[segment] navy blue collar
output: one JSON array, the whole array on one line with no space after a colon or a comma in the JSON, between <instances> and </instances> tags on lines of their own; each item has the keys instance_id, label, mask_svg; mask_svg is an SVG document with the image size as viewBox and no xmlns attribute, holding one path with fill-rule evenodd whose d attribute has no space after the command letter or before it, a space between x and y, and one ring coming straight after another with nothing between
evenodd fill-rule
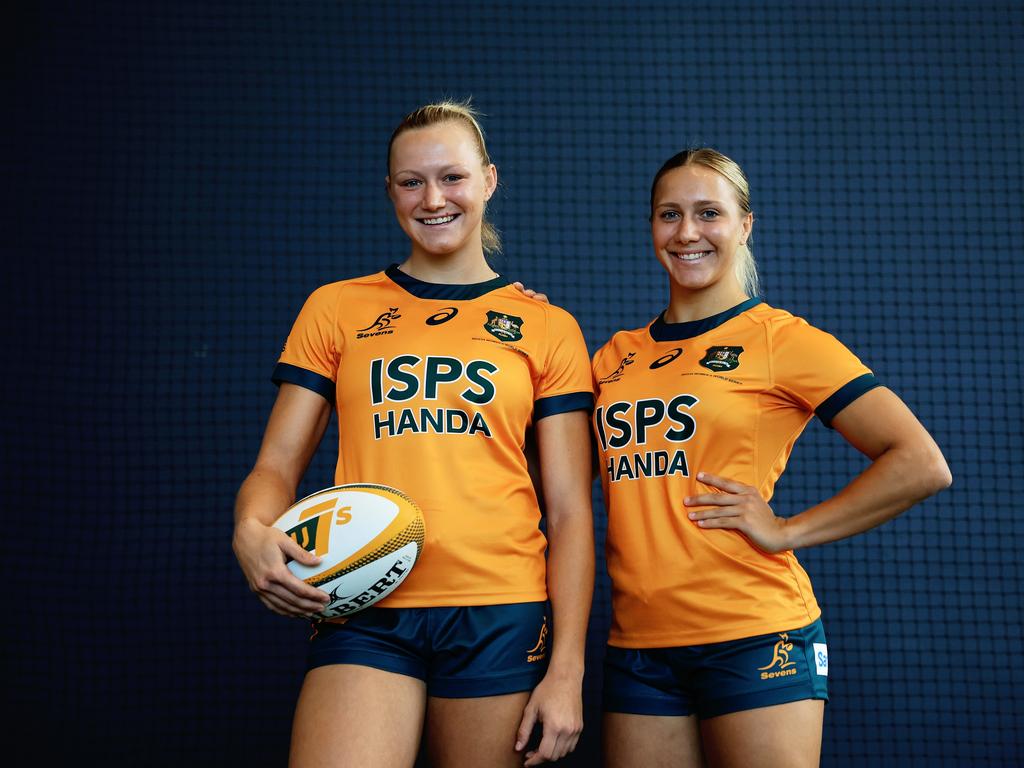
<instances>
[{"instance_id":1,"label":"navy blue collar","mask_svg":"<svg viewBox=\"0 0 1024 768\"><path fill-rule=\"evenodd\" d=\"M665 312L661 313L649 327L651 337L656 341L678 341L696 337L709 331L723 324L732 318L763 302L758 296L747 300L742 303L720 313L699 320L677 323L666 323L664 319Z\"/></svg>"},{"instance_id":2,"label":"navy blue collar","mask_svg":"<svg viewBox=\"0 0 1024 768\"><path fill-rule=\"evenodd\" d=\"M385 275L406 291L421 299L462 300L474 299L501 287L510 284L508 280L500 275L485 282L470 284L440 284L424 282L401 271L395 263L386 268Z\"/></svg>"}]
</instances>

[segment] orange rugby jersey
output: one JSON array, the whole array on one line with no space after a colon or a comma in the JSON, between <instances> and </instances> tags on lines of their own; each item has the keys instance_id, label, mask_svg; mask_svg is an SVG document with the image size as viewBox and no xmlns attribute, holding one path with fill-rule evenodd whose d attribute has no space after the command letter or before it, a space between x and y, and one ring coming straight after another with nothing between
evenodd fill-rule
<instances>
[{"instance_id":1,"label":"orange rugby jersey","mask_svg":"<svg viewBox=\"0 0 1024 768\"><path fill-rule=\"evenodd\" d=\"M714 490L696 480L696 473L705 471L757 487L768 501L798 436L815 413L827 424L845 406L877 384L871 372L834 337L785 312L752 298L726 312L698 321L668 325L660 317L647 327L617 333L593 358L597 397L594 417L608 517L607 562L613 585L613 620L609 643L621 647L663 647L717 642L804 626L821 615L806 574L791 551L769 556L735 530L702 529L687 518L684 497Z\"/></svg>"},{"instance_id":2,"label":"orange rugby jersey","mask_svg":"<svg viewBox=\"0 0 1024 768\"><path fill-rule=\"evenodd\" d=\"M562 309L524 297L502 277L474 285L439 285L415 280L392 265L384 272L322 286L309 297L294 324L274 373L274 380L306 386L334 403L340 424L335 483L381 483L406 492L424 511L427 538L417 565L400 588L377 605L395 607L478 605L545 600L545 540L538 527L540 513L523 450L526 429L533 421L554 414L593 407L590 361L581 331L572 316Z\"/></svg>"}]
</instances>

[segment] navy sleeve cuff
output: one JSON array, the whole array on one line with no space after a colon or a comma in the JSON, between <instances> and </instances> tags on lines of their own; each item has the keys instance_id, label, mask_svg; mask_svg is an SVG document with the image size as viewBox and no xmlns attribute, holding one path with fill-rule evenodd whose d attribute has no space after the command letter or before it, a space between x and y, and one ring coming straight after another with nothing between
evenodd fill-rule
<instances>
[{"instance_id":1,"label":"navy sleeve cuff","mask_svg":"<svg viewBox=\"0 0 1024 768\"><path fill-rule=\"evenodd\" d=\"M848 405L868 391L882 385L873 374L868 373L851 380L823 402L815 410L816 414L826 427L831 428L834 417Z\"/></svg>"},{"instance_id":2,"label":"navy sleeve cuff","mask_svg":"<svg viewBox=\"0 0 1024 768\"><path fill-rule=\"evenodd\" d=\"M272 377L275 384L289 383L298 385L313 391L322 396L333 405L335 401L335 382L320 374L294 365L283 363L278 363L275 368Z\"/></svg>"},{"instance_id":3,"label":"navy sleeve cuff","mask_svg":"<svg viewBox=\"0 0 1024 768\"><path fill-rule=\"evenodd\" d=\"M578 410L593 411L594 399L591 392L579 392L542 398L536 401L534 409L534 422L548 416Z\"/></svg>"}]
</instances>

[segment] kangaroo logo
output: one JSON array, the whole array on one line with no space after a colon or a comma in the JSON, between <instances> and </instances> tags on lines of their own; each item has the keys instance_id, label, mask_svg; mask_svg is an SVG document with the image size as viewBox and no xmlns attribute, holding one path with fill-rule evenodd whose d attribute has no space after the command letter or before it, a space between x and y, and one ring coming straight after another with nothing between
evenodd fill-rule
<instances>
[{"instance_id":1,"label":"kangaroo logo","mask_svg":"<svg viewBox=\"0 0 1024 768\"><path fill-rule=\"evenodd\" d=\"M627 366L634 364L634 357L636 356L636 352L629 352L620 362L617 368L610 374L599 381L600 384L613 383L621 379Z\"/></svg>"},{"instance_id":2,"label":"kangaroo logo","mask_svg":"<svg viewBox=\"0 0 1024 768\"><path fill-rule=\"evenodd\" d=\"M797 674L796 662L790 660L790 653L795 645L789 641L788 633L779 633L779 640L774 644L772 660L765 666L758 668L762 680L793 675Z\"/></svg>"},{"instance_id":3,"label":"kangaroo logo","mask_svg":"<svg viewBox=\"0 0 1024 768\"><path fill-rule=\"evenodd\" d=\"M772 661L767 665L757 669L762 670L771 669L777 665L780 669L795 665L795 662L789 661L789 653L793 648L793 644L789 642L787 633L779 633L780 640L775 643Z\"/></svg>"},{"instance_id":4,"label":"kangaroo logo","mask_svg":"<svg viewBox=\"0 0 1024 768\"><path fill-rule=\"evenodd\" d=\"M546 643L548 632L547 620L545 615L539 635L538 640L534 647L527 651L527 663L533 663L544 659L546 655Z\"/></svg>"},{"instance_id":5,"label":"kangaroo logo","mask_svg":"<svg viewBox=\"0 0 1024 768\"><path fill-rule=\"evenodd\" d=\"M390 307L387 311L382 313L369 325L365 328L359 329L356 335L358 339L374 336L393 334L394 330L391 326L392 322L401 318L398 307Z\"/></svg>"},{"instance_id":6,"label":"kangaroo logo","mask_svg":"<svg viewBox=\"0 0 1024 768\"><path fill-rule=\"evenodd\" d=\"M374 330L383 330L389 327L393 321L401 317L397 307L391 307L388 311L381 313L367 328L357 329L362 332Z\"/></svg>"}]
</instances>

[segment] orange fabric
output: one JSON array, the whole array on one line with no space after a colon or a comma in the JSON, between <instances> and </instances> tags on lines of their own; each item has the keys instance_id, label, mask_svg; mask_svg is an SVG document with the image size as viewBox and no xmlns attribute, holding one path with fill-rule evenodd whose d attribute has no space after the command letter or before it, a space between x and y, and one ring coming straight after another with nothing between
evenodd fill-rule
<instances>
[{"instance_id":1,"label":"orange fabric","mask_svg":"<svg viewBox=\"0 0 1024 768\"><path fill-rule=\"evenodd\" d=\"M613 646L638 648L688 645L724 641L806 625L821 615L808 578L792 552L766 555L737 531L700 529L688 519L683 497L713 490L695 480L701 470L757 487L768 501L795 442L819 405L843 386L870 371L836 339L784 311L760 303L695 336L655 342L650 327L617 333L594 357L593 368L597 391L595 425L599 440L602 480L608 514L607 561L613 584L613 622L609 641Z\"/></svg>"},{"instance_id":2,"label":"orange fabric","mask_svg":"<svg viewBox=\"0 0 1024 768\"><path fill-rule=\"evenodd\" d=\"M576 321L564 310L529 299L507 284L468 300L420 299L382 273L322 286L309 297L294 325L279 362L317 374L332 383L339 423L339 454L334 483L378 483L395 487L412 497L425 513L426 539L420 560L402 587L378 605L394 607L477 605L546 600L544 538L538 528L540 514L523 451L526 428L532 422L536 402L576 393L575 407L553 405L557 412L588 407L592 391L587 350ZM582 393L588 405L578 405Z\"/></svg>"}]
</instances>

